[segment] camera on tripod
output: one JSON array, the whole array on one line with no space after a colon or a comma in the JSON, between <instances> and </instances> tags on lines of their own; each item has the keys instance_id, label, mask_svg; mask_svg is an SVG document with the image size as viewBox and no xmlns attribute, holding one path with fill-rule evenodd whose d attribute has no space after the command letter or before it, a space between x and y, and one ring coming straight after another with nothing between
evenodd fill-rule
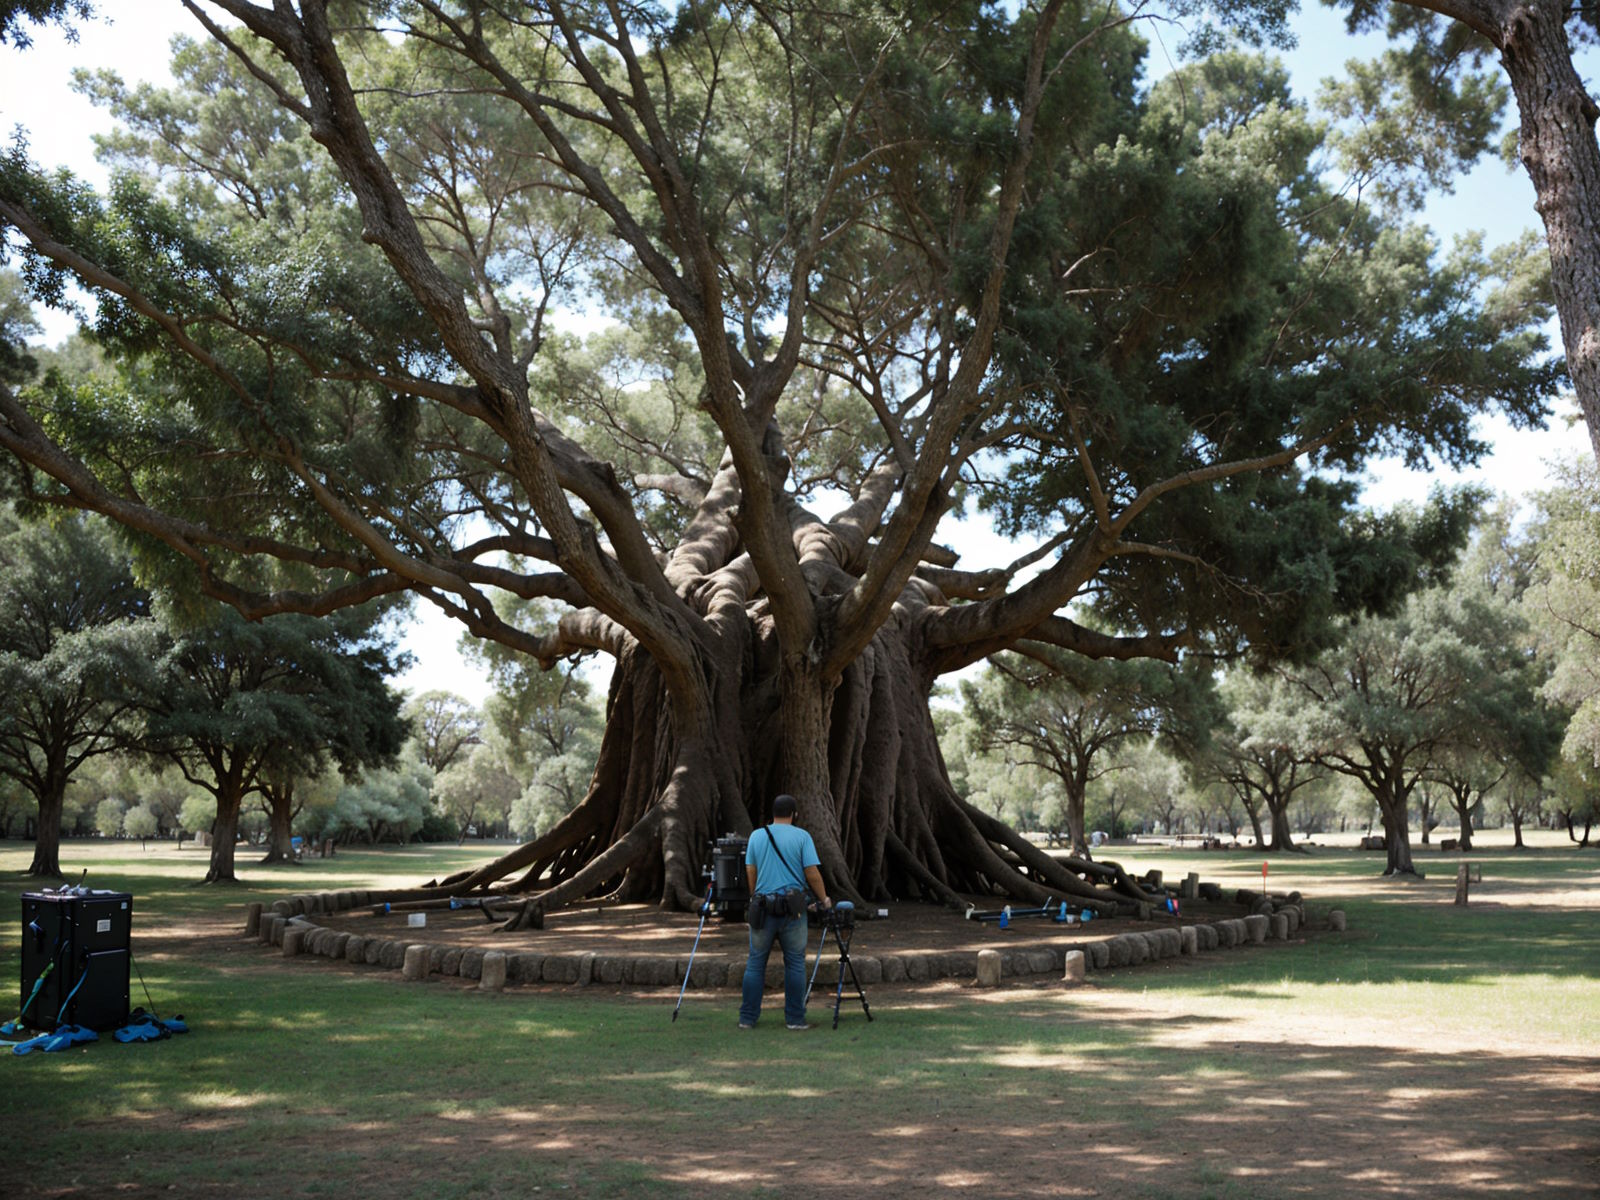
<instances>
[{"instance_id":1,"label":"camera on tripod","mask_svg":"<svg viewBox=\"0 0 1600 1200\"><path fill-rule=\"evenodd\" d=\"M829 908L814 907L810 911L811 923L826 929L853 929L856 918L855 905L849 901L839 901Z\"/></svg>"},{"instance_id":2,"label":"camera on tripod","mask_svg":"<svg viewBox=\"0 0 1600 1200\"><path fill-rule=\"evenodd\" d=\"M711 864L701 873L711 884L711 908L725 922L744 921L750 896L745 868L747 840L744 836L730 833L710 843L712 847Z\"/></svg>"}]
</instances>

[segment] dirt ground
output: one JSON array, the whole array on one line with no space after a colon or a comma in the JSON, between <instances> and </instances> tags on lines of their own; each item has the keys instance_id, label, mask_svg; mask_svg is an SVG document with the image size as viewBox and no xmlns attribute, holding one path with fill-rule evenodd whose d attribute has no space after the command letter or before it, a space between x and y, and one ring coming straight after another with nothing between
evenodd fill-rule
<instances>
[{"instance_id":1,"label":"dirt ground","mask_svg":"<svg viewBox=\"0 0 1600 1200\"><path fill-rule=\"evenodd\" d=\"M1436 1013L1320 1012L1313 1027L1264 991L1198 1005L1193 993L1125 986L1139 974L1203 970L1231 954L1275 954L1292 948L1272 944L1118 971L1123 986L1089 986L1066 992L1052 976L1022 977L984 994L965 979L867 989L877 1014L979 1003L994 1008L994 1044L962 1048L982 1069L1101 1074L1107 1091L1104 1120L1065 1095L1025 1114L1011 1112L1003 1095L974 1095L971 1107L953 1111L909 1088L886 1088L829 1123L821 1143L783 1137L777 1123L758 1118L746 1137L691 1126L650 1144L606 1112L508 1106L496 1129L418 1127L432 1157L476 1163L526 1154L531 1129L562 1187L584 1194L584 1164L613 1159L641 1164L654 1179L705 1195L1104 1197L1600 1196L1600 1047L1556 1045L1538 1028L1501 1029L1491 1038L1471 1029L1439 1045ZM550 953L625 952L683 957L693 940L697 919L644 906L552 914L545 929L507 936L474 912L429 913L426 928L408 928L402 915L345 914L324 923L364 934ZM1109 919L1076 930L1042 919L1020 919L1004 930L932 907L902 905L886 920L863 921L855 933L855 955L1021 948L1170 924ZM1044 1052L1024 1039L1032 1021L1060 1019L1066 1005L1075 1020L1140 1031L1137 1044L1109 1046L1093 1054ZM1596 889L1582 885L1556 897L1508 888L1489 905L1583 907L1594 905ZM714 918L706 922L700 953L743 958L746 928ZM726 1017L727 992L689 997L688 1016ZM662 1005L661 991L596 986L590 993ZM808 1037L870 1037L852 1000L840 1030ZM1185 921L1239 915L1237 907L1186 904ZM512 989L535 1003L542 992L577 1003L577 989L542 985ZM436 981L465 990L468 980Z\"/></svg>"},{"instance_id":2,"label":"dirt ground","mask_svg":"<svg viewBox=\"0 0 1600 1200\"><path fill-rule=\"evenodd\" d=\"M654 905L626 905L597 909L571 909L547 915L545 929L506 933L476 910L429 910L423 927L410 926L403 912L380 913L367 909L307 918L320 926L370 937L518 952L571 955L587 953L685 958L693 947L700 919L693 915L665 913ZM1059 945L1063 940L1086 939L1241 916L1244 910L1234 905L1185 900L1181 917L1158 915L1146 923L1129 918L1100 919L1074 925L1036 917L1019 917L1002 930L997 922L970 920L940 905L900 904L882 910L888 917L858 920L852 938L852 955L971 952L987 948L1023 950ZM714 914L705 921L697 955L743 961L748 949L747 927L739 920L727 921Z\"/></svg>"}]
</instances>

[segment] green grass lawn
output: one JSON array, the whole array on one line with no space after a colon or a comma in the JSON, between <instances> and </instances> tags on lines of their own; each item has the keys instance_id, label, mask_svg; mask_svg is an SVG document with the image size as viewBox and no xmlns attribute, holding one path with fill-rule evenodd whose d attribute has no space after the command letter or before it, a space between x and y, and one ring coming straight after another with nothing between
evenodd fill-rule
<instances>
[{"instance_id":1,"label":"green grass lawn","mask_svg":"<svg viewBox=\"0 0 1600 1200\"><path fill-rule=\"evenodd\" d=\"M242 888L197 888L202 853L97 842L64 846L66 870L135 895L135 958L161 1012L186 1016L194 1033L150 1046L103 1042L60 1054L7 1057L0 1107L11 1148L0 1160L0 1196L203 1195L381 1197L583 1196L988 1195L1256 1196L1594 1194L1600 1034L1600 855L1546 842L1528 853L1483 852L1484 881L1466 910L1450 904L1454 870L1408 885L1375 879L1382 858L1343 850L1270 859L1273 887L1299 887L1319 910L1337 902L1351 915L1349 933L1099 975L1078 992L1036 983L984 994L962 985L872 989L873 1023L847 1008L839 1030L790 1035L776 1021L739 1033L731 991L693 997L672 1024L673 995L555 987L482 995L457 983L401 984L398 974L311 959L288 962L239 935L244 901L309 890L414 883L490 853L452 847L344 853L329 862L268 869L241 863ZM1259 885L1261 857L1143 849L1119 852L1126 866ZM28 849L11 842L0 853L0 978L18 979L17 899Z\"/></svg>"}]
</instances>

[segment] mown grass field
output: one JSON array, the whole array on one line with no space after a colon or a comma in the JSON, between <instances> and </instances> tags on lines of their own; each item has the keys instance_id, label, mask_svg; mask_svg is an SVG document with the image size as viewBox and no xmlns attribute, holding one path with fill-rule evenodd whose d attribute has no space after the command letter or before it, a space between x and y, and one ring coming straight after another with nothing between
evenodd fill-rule
<instances>
[{"instance_id":1,"label":"mown grass field","mask_svg":"<svg viewBox=\"0 0 1600 1200\"><path fill-rule=\"evenodd\" d=\"M66 844L64 868L136 895L134 957L162 1015L182 1012L195 1032L166 1042L6 1057L0 1108L10 1147L0 1159L0 1197L196 1196L485 1197L544 1195L672 1197L823 1196L1587 1196L1600 1189L1600 857L1545 834L1525 853L1492 846L1472 856L1485 873L1467 909L1452 905L1455 856L1425 855L1430 878L1401 884L1377 878L1382 856L1333 849L1269 859L1273 888L1301 888L1315 909L1346 908L1349 932L1097 975L1081 990L1037 983L980 993L967 984L872 989L873 1023L848 1009L840 1028L793 1035L774 1022L740 1034L732 992L693 996L672 1024L672 993L523 987L485 996L456 983L402 984L397 973L282 957L240 934L244 902L311 889L413 883L491 852L450 847L344 853L329 862L265 869L241 856L242 887L197 888L202 852L103 842ZM1260 881L1261 856L1136 848L1115 851L1122 862L1246 886ZM0 842L0 996L15 1004L24 845Z\"/></svg>"}]
</instances>

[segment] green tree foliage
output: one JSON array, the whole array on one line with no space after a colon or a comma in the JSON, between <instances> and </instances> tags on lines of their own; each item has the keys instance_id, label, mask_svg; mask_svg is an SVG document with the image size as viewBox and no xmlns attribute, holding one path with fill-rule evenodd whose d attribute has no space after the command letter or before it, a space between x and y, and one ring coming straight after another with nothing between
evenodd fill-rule
<instances>
[{"instance_id":1,"label":"green tree foliage","mask_svg":"<svg viewBox=\"0 0 1600 1200\"><path fill-rule=\"evenodd\" d=\"M435 690L421 694L408 702L404 711L405 718L411 727L423 760L434 772L442 772L481 743L484 723L483 718L469 701L453 692Z\"/></svg>"},{"instance_id":2,"label":"green tree foliage","mask_svg":"<svg viewBox=\"0 0 1600 1200\"><path fill-rule=\"evenodd\" d=\"M142 848L146 839L156 836L159 831L158 816L154 809L143 803L131 806L123 816L122 825L122 833L127 837L140 839Z\"/></svg>"},{"instance_id":3,"label":"green tree foliage","mask_svg":"<svg viewBox=\"0 0 1600 1200\"><path fill-rule=\"evenodd\" d=\"M276 854L286 851L294 778L316 775L331 761L348 773L393 759L408 732L400 716L401 699L385 682L395 668L392 646L375 630L379 612L355 608L328 620L290 614L250 623L230 609L212 605L202 625L187 627L175 620L165 676L146 698L143 745L148 753L175 763L189 782L210 792L217 802L208 882L234 880L234 851L243 801L248 794L268 785L275 810L284 808Z\"/></svg>"},{"instance_id":4,"label":"green tree foliage","mask_svg":"<svg viewBox=\"0 0 1600 1200\"><path fill-rule=\"evenodd\" d=\"M977 682L962 682L961 691L977 747L989 751L1003 750L1018 762L1052 775L1065 794L1067 833L1074 855L1090 857L1084 811L1091 783L1127 766L1113 753L1134 741L1142 743L1158 732L1189 738L1202 737L1208 702L1203 676L1155 662L1087 661L1056 655L1043 662L1012 656L995 660Z\"/></svg>"},{"instance_id":5,"label":"green tree foliage","mask_svg":"<svg viewBox=\"0 0 1600 1200\"><path fill-rule=\"evenodd\" d=\"M1435 184L1447 182L1450 171L1481 156L1502 114L1508 92L1484 66L1492 56L1504 70L1521 122L1503 149L1508 160L1520 161L1533 185L1549 251L1551 280L1573 385L1586 420L1596 459L1600 461L1600 144L1595 137L1600 108L1575 66L1573 49L1600 41L1600 8L1566 0L1324 0L1345 11L1352 33L1382 28L1397 45L1375 64L1352 64L1351 80L1333 89L1352 125L1345 147L1359 159L1370 155L1413 164L1407 174Z\"/></svg>"},{"instance_id":6,"label":"green tree foliage","mask_svg":"<svg viewBox=\"0 0 1600 1200\"><path fill-rule=\"evenodd\" d=\"M458 844L474 826L481 837L510 820L514 804L523 790L523 785L508 771L502 756L489 746L479 745L458 756L433 778L433 788L437 807L458 829Z\"/></svg>"},{"instance_id":7,"label":"green tree foliage","mask_svg":"<svg viewBox=\"0 0 1600 1200\"><path fill-rule=\"evenodd\" d=\"M1600 480L1593 464L1573 462L1557 468L1558 486L1539 495L1537 517L1529 533L1534 561L1523 607L1539 633L1539 652L1552 667L1543 695L1572 712L1562 746L1562 756L1573 762L1600 768Z\"/></svg>"},{"instance_id":8,"label":"green tree foliage","mask_svg":"<svg viewBox=\"0 0 1600 1200\"><path fill-rule=\"evenodd\" d=\"M122 835L124 816L128 807L125 801L112 797L107 797L99 802L94 812L94 829L103 837L117 837Z\"/></svg>"},{"instance_id":9,"label":"green tree foliage","mask_svg":"<svg viewBox=\"0 0 1600 1200\"><path fill-rule=\"evenodd\" d=\"M550 668L583 651L616 657L605 736L585 799L537 840L447 887L472 888L514 875L553 906L620 883L620 895L692 906L706 839L757 820L774 791L800 794L833 893L858 898L994 888L1027 897L1086 885L948 787L926 705L934 680L1004 650L1052 648L1087 658L1173 658L1194 646L1276 653L1318 640L1335 612L1391 610L1437 546L1353 514L1354 475L1373 453L1472 458L1471 417L1491 406L1536 421L1560 382L1537 331L1548 310L1526 256L1438 246L1400 214L1360 204L1326 179L1322 120L1290 96L1281 70L1257 57L1225 52L1146 87L1142 43L1122 11L1072 0L1023 5L539 7L520 16L431 5L217 3L241 28L179 52L170 91L82 81L122 122L105 149L118 170L107 196L35 170L19 147L0 164L0 213L34 297L62 303L73 281L96 295L95 338L120 368L119 387L57 375L0 390L0 442L17 457L11 485L31 498L104 510L177 553L143 563L252 614L326 611L407 589L489 641ZM1045 546L1014 561L955 565L933 540L946 513L975 502ZM590 339L550 328L562 306L610 321ZM1228 4L1221 11L1271 34L1283 6ZM555 628L523 623L505 596L559 607Z\"/></svg>"},{"instance_id":10,"label":"green tree foliage","mask_svg":"<svg viewBox=\"0 0 1600 1200\"><path fill-rule=\"evenodd\" d=\"M362 772L358 780L347 783L338 793L334 805L327 815L322 835L348 841L358 839L375 845L387 841L405 843L420 831L432 812L430 793L434 775L412 744L394 765Z\"/></svg>"},{"instance_id":11,"label":"green tree foliage","mask_svg":"<svg viewBox=\"0 0 1600 1200\"><path fill-rule=\"evenodd\" d=\"M59 844L64 797L73 774L89 759L128 744L140 682L148 678L158 650L147 594L135 584L127 560L104 525L76 514L47 521L24 521L8 510L0 512L0 688L7 700L0 717L0 771L27 791L37 806L38 831L31 875L59 876Z\"/></svg>"},{"instance_id":12,"label":"green tree foliage","mask_svg":"<svg viewBox=\"0 0 1600 1200\"><path fill-rule=\"evenodd\" d=\"M1509 597L1497 594L1466 570L1453 582L1442 581L1416 595L1397 617L1350 622L1344 640L1308 667L1287 673L1287 701L1261 711L1255 719L1256 737L1293 746L1294 751L1358 782L1371 794L1383 817L1388 853L1387 874L1412 873L1409 812L1416 790L1475 746L1498 748L1504 762L1514 762L1523 713L1536 707L1537 667L1527 649L1527 629Z\"/></svg>"},{"instance_id":13,"label":"green tree foliage","mask_svg":"<svg viewBox=\"0 0 1600 1200\"><path fill-rule=\"evenodd\" d=\"M1295 850L1288 813L1298 791L1316 782L1324 773L1317 764L1317 748L1288 738L1284 733L1292 726L1291 713L1302 700L1297 690L1278 677L1237 669L1228 673L1220 687L1220 699L1227 715L1203 752L1192 761L1191 770L1197 780L1216 783L1230 790L1249 819L1257 847L1283 852ZM1262 817L1267 817L1267 832L1263 830Z\"/></svg>"}]
</instances>

